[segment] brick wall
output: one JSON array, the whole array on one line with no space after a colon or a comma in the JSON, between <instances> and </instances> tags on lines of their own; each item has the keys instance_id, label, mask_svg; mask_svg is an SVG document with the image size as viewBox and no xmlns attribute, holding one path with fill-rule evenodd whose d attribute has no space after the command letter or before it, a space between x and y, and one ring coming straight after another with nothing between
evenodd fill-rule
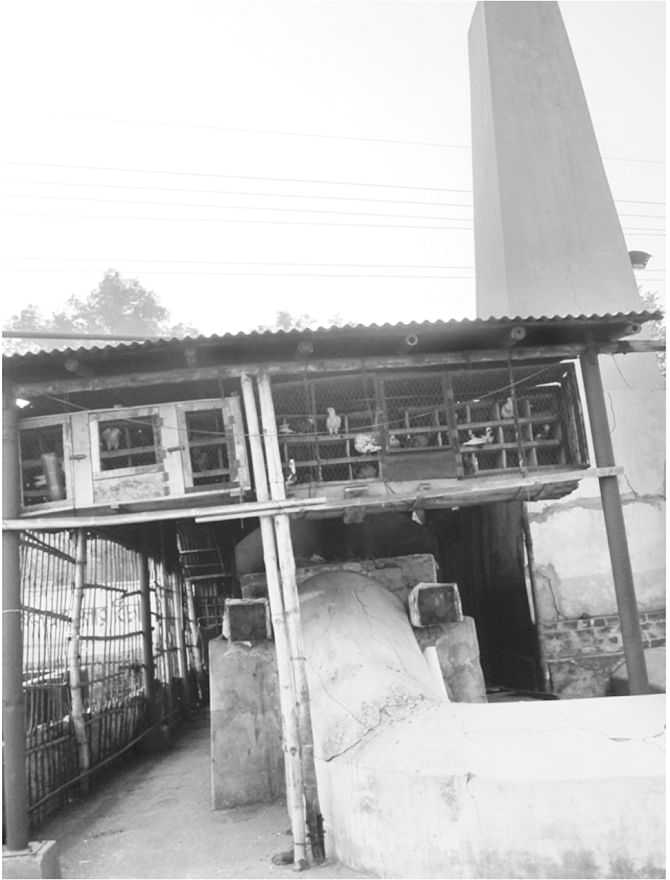
<instances>
[{"instance_id":1,"label":"brick wall","mask_svg":"<svg viewBox=\"0 0 670 880\"><path fill-rule=\"evenodd\" d=\"M547 665L551 682L551 690L562 698L606 696L609 691L611 673L624 659L619 615L605 615L539 623L539 632L545 661ZM665 646L666 613L664 609L639 614L644 648Z\"/></svg>"}]
</instances>

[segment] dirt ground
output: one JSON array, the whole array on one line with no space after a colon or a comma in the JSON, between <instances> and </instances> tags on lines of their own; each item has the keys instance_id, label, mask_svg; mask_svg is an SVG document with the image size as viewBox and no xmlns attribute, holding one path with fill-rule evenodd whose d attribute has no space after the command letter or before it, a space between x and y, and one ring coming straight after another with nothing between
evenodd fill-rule
<instances>
[{"instance_id":1,"label":"dirt ground","mask_svg":"<svg viewBox=\"0 0 670 880\"><path fill-rule=\"evenodd\" d=\"M62 878L248 878L317 878L321 880L371 877L332 861L296 873L291 866L274 866L272 855L291 848L288 815L284 803L263 804L215 812L210 807L209 717L204 713L181 725L170 747L161 753L130 758L99 783L95 794L77 802L43 825L38 836L42 839L54 839L58 842Z\"/></svg>"}]
</instances>

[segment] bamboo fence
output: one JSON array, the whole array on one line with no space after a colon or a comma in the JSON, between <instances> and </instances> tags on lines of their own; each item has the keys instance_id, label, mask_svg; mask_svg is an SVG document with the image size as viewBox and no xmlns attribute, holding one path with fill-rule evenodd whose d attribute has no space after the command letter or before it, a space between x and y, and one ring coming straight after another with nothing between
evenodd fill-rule
<instances>
[{"instance_id":1,"label":"bamboo fence","mask_svg":"<svg viewBox=\"0 0 670 880\"><path fill-rule=\"evenodd\" d=\"M49 815L91 787L101 770L128 750L155 726L170 724L189 709L192 693L189 683L193 661L192 630L186 591L180 573L168 570L160 553L147 559L152 653L147 663L141 592L142 555L106 537L78 529L47 532L24 532L21 536L21 571L27 783L31 823L34 829Z\"/></svg>"}]
</instances>

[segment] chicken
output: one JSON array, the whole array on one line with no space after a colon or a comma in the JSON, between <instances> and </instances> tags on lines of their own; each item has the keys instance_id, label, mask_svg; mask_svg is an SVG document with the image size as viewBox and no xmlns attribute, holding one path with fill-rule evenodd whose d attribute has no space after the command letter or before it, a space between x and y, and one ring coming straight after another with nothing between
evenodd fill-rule
<instances>
[{"instance_id":1,"label":"chicken","mask_svg":"<svg viewBox=\"0 0 670 880\"><path fill-rule=\"evenodd\" d=\"M340 416L336 414L335 410L332 406L327 408L326 426L327 430L330 435L337 435L340 429L342 420Z\"/></svg>"},{"instance_id":2,"label":"chicken","mask_svg":"<svg viewBox=\"0 0 670 880\"><path fill-rule=\"evenodd\" d=\"M109 426L102 430L102 439L107 451L113 451L119 449L122 434L121 429L117 426Z\"/></svg>"},{"instance_id":3,"label":"chicken","mask_svg":"<svg viewBox=\"0 0 670 880\"><path fill-rule=\"evenodd\" d=\"M473 446L477 447L485 445L492 441L487 440L485 436L477 436L470 430L468 433L468 440L462 443L461 442L461 446Z\"/></svg>"},{"instance_id":4,"label":"chicken","mask_svg":"<svg viewBox=\"0 0 670 880\"><path fill-rule=\"evenodd\" d=\"M282 434L287 434L294 433L290 426L285 417L278 428L278 432Z\"/></svg>"},{"instance_id":5,"label":"chicken","mask_svg":"<svg viewBox=\"0 0 670 880\"><path fill-rule=\"evenodd\" d=\"M401 444L400 440L396 434L390 434L388 441L388 445L390 449L399 448Z\"/></svg>"},{"instance_id":6,"label":"chicken","mask_svg":"<svg viewBox=\"0 0 670 880\"><path fill-rule=\"evenodd\" d=\"M500 413L502 419L510 419L514 417L514 402L512 397L508 397L505 402L501 407Z\"/></svg>"},{"instance_id":7,"label":"chicken","mask_svg":"<svg viewBox=\"0 0 670 880\"><path fill-rule=\"evenodd\" d=\"M381 451L382 447L376 434L368 433L363 433L361 434L357 434L354 439L354 447L357 453L362 454L373 454Z\"/></svg>"}]
</instances>

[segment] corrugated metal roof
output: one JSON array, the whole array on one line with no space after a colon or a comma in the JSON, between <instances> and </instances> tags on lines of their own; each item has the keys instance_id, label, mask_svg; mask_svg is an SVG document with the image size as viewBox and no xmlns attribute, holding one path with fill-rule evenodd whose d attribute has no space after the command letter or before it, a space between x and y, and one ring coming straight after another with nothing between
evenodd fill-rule
<instances>
[{"instance_id":1,"label":"corrugated metal roof","mask_svg":"<svg viewBox=\"0 0 670 880\"><path fill-rule=\"evenodd\" d=\"M3 361L9 366L18 366L23 362L54 356L108 355L113 352L138 353L152 349L159 350L190 344L197 347L246 343L250 344L313 337L328 338L333 340L359 337L364 334L377 338L402 334L428 333L432 336L446 335L455 338L462 334L466 337L477 336L485 337L488 331L519 325L526 328L541 327L548 331L591 325L606 334L609 329L613 338L623 335L621 325L639 324L662 319L663 313L659 311L633 311L618 313L540 316L528 316L475 318L372 324L352 323L340 326L323 326L305 329L248 331L187 337L152 338L101 345L83 345L76 348L55 346L21 354L3 355Z\"/></svg>"}]
</instances>

